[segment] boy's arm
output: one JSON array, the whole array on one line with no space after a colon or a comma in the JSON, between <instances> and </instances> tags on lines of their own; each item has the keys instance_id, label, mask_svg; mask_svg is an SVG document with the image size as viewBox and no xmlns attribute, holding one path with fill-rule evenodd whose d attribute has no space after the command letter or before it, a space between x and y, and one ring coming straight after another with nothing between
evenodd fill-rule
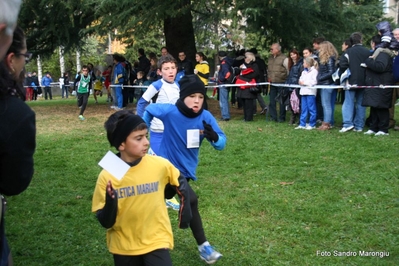
<instances>
[{"instance_id":1,"label":"boy's arm","mask_svg":"<svg viewBox=\"0 0 399 266\"><path fill-rule=\"evenodd\" d=\"M79 83L81 76L81 75L77 75L74 82L74 88L76 88L76 85L78 81Z\"/></svg>"},{"instance_id":2,"label":"boy's arm","mask_svg":"<svg viewBox=\"0 0 399 266\"><path fill-rule=\"evenodd\" d=\"M145 109L150 102L153 97L158 93L163 83L161 81L157 81L157 82L152 83L147 89L140 99L139 100L137 104L137 115L142 116L143 116Z\"/></svg>"},{"instance_id":3,"label":"boy's arm","mask_svg":"<svg viewBox=\"0 0 399 266\"><path fill-rule=\"evenodd\" d=\"M187 181L185 177L181 174L180 175L178 179L179 183L179 187L176 187L176 191L178 195L180 200L179 219L179 228L184 229L188 228L191 220L192 218L191 208L189 194L189 186Z\"/></svg>"},{"instance_id":4,"label":"boy's arm","mask_svg":"<svg viewBox=\"0 0 399 266\"><path fill-rule=\"evenodd\" d=\"M149 112L147 111L145 111L142 117L142 118L145 122L148 128L150 128L151 122L154 116Z\"/></svg>"},{"instance_id":5,"label":"boy's arm","mask_svg":"<svg viewBox=\"0 0 399 266\"><path fill-rule=\"evenodd\" d=\"M144 115L145 109L149 104L148 100L147 102L143 97L141 97L138 102L137 105L137 115L141 116L143 117Z\"/></svg>"},{"instance_id":6,"label":"boy's arm","mask_svg":"<svg viewBox=\"0 0 399 266\"><path fill-rule=\"evenodd\" d=\"M210 124L206 123L205 119L204 121L203 119L204 131L204 136L211 144L216 150L223 150L226 144L226 137L224 133L220 129L217 124L217 123L212 120ZM213 129L215 128L216 130Z\"/></svg>"},{"instance_id":7,"label":"boy's arm","mask_svg":"<svg viewBox=\"0 0 399 266\"><path fill-rule=\"evenodd\" d=\"M106 199L105 204L103 209L97 211L96 215L101 225L107 229L111 228L115 223L117 214L118 201L117 199L115 190L112 187L111 181L108 181L107 185L106 194Z\"/></svg>"}]
</instances>

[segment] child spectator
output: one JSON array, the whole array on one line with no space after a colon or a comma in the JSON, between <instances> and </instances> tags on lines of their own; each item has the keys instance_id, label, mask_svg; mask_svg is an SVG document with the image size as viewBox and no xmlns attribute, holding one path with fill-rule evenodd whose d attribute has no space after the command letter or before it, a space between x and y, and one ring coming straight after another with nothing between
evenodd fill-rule
<instances>
[{"instance_id":1,"label":"child spectator","mask_svg":"<svg viewBox=\"0 0 399 266\"><path fill-rule=\"evenodd\" d=\"M64 94L65 94L65 98L68 99L68 95L70 84L68 72L64 72L63 77L63 81L62 90L61 95L62 93L62 98L64 98Z\"/></svg>"},{"instance_id":2,"label":"child spectator","mask_svg":"<svg viewBox=\"0 0 399 266\"><path fill-rule=\"evenodd\" d=\"M107 69L102 73L102 76L104 80L104 85L107 91L107 102L112 101L112 99L110 91L111 78L112 67L110 64Z\"/></svg>"},{"instance_id":3,"label":"child spectator","mask_svg":"<svg viewBox=\"0 0 399 266\"><path fill-rule=\"evenodd\" d=\"M114 92L115 90L115 94L114 105L115 105L114 109L117 110L121 110L123 107L123 99L122 88L124 81L123 73L125 72L123 65L121 63L126 61L124 57L123 56L118 54L114 54L113 57L114 65L113 74L111 78L111 80L113 87Z\"/></svg>"},{"instance_id":4,"label":"child spectator","mask_svg":"<svg viewBox=\"0 0 399 266\"><path fill-rule=\"evenodd\" d=\"M201 80L204 84L206 87L208 84L209 74L210 68L209 70L209 65L207 61L206 62L207 58L202 52L197 52L195 56L195 58L197 63L194 70L194 74L198 75Z\"/></svg>"},{"instance_id":5,"label":"child spectator","mask_svg":"<svg viewBox=\"0 0 399 266\"><path fill-rule=\"evenodd\" d=\"M109 143L119 151L118 157L129 165L129 169L121 180L115 177L106 170L102 170L98 177L93 196L92 209L101 225L107 229L107 246L114 259L114 264L118 266L127 265L172 265L169 249L173 249L173 236L169 217L166 209L163 204L164 200L164 188L168 183L176 190L182 202L180 210L179 223L179 228L187 228L191 215L189 201L187 181L173 165L162 157L146 155L149 147L149 142L146 136L148 132L145 122L131 111L125 110L112 114L104 125L106 130Z\"/></svg>"},{"instance_id":6,"label":"child spectator","mask_svg":"<svg viewBox=\"0 0 399 266\"><path fill-rule=\"evenodd\" d=\"M316 60L313 57L309 56L304 58L303 63L304 70L303 70L299 80L298 84L301 85L300 91L301 99L301 110L300 121L299 126L294 129L305 129L310 130L315 128L316 124L316 112L317 114L316 100L317 88L309 88L317 84L318 64ZM306 121L309 114L310 116L309 120L309 124L310 125L306 126Z\"/></svg>"},{"instance_id":7,"label":"child spectator","mask_svg":"<svg viewBox=\"0 0 399 266\"><path fill-rule=\"evenodd\" d=\"M180 96L175 105L171 104L152 104L147 107L143 117L148 126L154 117L159 118L165 125L164 132L158 155L162 156L172 162L188 180L196 180L196 169L198 164L199 148L205 138L217 150L221 150L225 147L226 141L226 136L219 127L216 120L211 113L203 108L204 100L206 93L204 85L197 75L185 75L180 81ZM200 258L210 264L214 263L222 257L220 253L214 250L206 238L198 208L198 197L189 185L190 203L193 217L190 222L190 227L198 245L198 249L200 253ZM175 192L172 187L165 188L165 198L171 198L174 196Z\"/></svg>"},{"instance_id":8,"label":"child spectator","mask_svg":"<svg viewBox=\"0 0 399 266\"><path fill-rule=\"evenodd\" d=\"M36 101L37 99L38 94L42 94L42 90L40 86L36 71L33 71L32 74L32 78L31 76L32 83L30 84L33 88L33 100Z\"/></svg>"},{"instance_id":9,"label":"child spectator","mask_svg":"<svg viewBox=\"0 0 399 266\"><path fill-rule=\"evenodd\" d=\"M137 74L137 79L134 80L134 85L141 86L143 86L144 82L144 71L138 71ZM134 98L138 101L143 93L142 94L142 89L144 88L137 87L139 88L134 88Z\"/></svg>"},{"instance_id":10,"label":"child spectator","mask_svg":"<svg viewBox=\"0 0 399 266\"><path fill-rule=\"evenodd\" d=\"M26 76L24 84L26 88L26 101L32 101L33 97L33 91L32 80L32 76L31 72L27 72L27 78Z\"/></svg>"},{"instance_id":11,"label":"child spectator","mask_svg":"<svg viewBox=\"0 0 399 266\"><path fill-rule=\"evenodd\" d=\"M216 68L213 78L213 80L216 84L217 83L218 75L218 74L220 70L220 65L217 65ZM213 92L211 98L215 98L215 96L218 91L218 86L215 86L213 90Z\"/></svg>"},{"instance_id":12,"label":"child spectator","mask_svg":"<svg viewBox=\"0 0 399 266\"><path fill-rule=\"evenodd\" d=\"M74 87L78 89L76 89L77 95L77 102L78 106L80 109L79 119L81 120L85 120L83 114L86 108L87 104L92 81L91 79L91 75L89 75L89 71L88 67L85 65L83 66L82 67L82 74L77 75L77 76L74 83Z\"/></svg>"},{"instance_id":13,"label":"child spectator","mask_svg":"<svg viewBox=\"0 0 399 266\"><path fill-rule=\"evenodd\" d=\"M98 96L102 97L102 93L103 85L101 80L99 79L95 79L97 80L93 80L94 85L93 96L95 100L95 103L98 104L97 96L100 95ZM101 73L98 69L97 74L98 78L101 74Z\"/></svg>"},{"instance_id":14,"label":"child spectator","mask_svg":"<svg viewBox=\"0 0 399 266\"><path fill-rule=\"evenodd\" d=\"M149 81L149 84L156 81L157 80L162 78L160 77L162 76L158 75L158 59L155 57L151 57L150 60L151 66L149 71L147 75L147 81Z\"/></svg>"}]
</instances>

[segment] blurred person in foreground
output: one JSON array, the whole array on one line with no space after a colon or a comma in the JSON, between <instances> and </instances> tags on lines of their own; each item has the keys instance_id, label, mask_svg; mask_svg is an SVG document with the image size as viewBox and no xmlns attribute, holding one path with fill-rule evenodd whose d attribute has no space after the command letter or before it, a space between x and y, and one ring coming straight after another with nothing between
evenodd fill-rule
<instances>
[{"instance_id":1,"label":"blurred person in foreground","mask_svg":"<svg viewBox=\"0 0 399 266\"><path fill-rule=\"evenodd\" d=\"M12 265L11 251L6 240L4 218L6 201L3 195L8 196L18 195L26 189L30 183L33 175L33 156L35 149L35 139L36 135L35 118L35 113L24 103L25 97L23 90L23 81L24 75L23 71L25 64L31 56L27 51L25 37L23 31L18 27L14 30L12 42L2 59L0 66L0 174L0 212L1 216L0 225L0 265L5 266ZM0 0L0 8L4 6L4 2ZM5 43L0 41L1 51Z\"/></svg>"}]
</instances>

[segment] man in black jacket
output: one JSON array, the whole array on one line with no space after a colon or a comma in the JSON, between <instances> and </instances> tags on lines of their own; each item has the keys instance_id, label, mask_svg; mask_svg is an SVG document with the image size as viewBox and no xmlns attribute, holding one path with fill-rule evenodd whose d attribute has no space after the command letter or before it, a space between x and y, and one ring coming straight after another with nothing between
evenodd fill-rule
<instances>
[{"instance_id":1,"label":"man in black jacket","mask_svg":"<svg viewBox=\"0 0 399 266\"><path fill-rule=\"evenodd\" d=\"M138 71L142 71L146 74L143 76L146 77L150 69L151 65L150 60L146 57L145 52L143 48L139 48L138 51L139 56L138 58L139 62L138 64L137 73Z\"/></svg>"},{"instance_id":2,"label":"man in black jacket","mask_svg":"<svg viewBox=\"0 0 399 266\"><path fill-rule=\"evenodd\" d=\"M178 69L177 72L176 81L180 80L184 75L187 75L194 74L194 68L192 62L186 58L186 56L185 52L179 52L177 62Z\"/></svg>"},{"instance_id":3,"label":"man in black jacket","mask_svg":"<svg viewBox=\"0 0 399 266\"><path fill-rule=\"evenodd\" d=\"M362 45L362 33L356 32L351 34L350 39L353 46L346 50L344 56L341 57L340 64L340 74L344 73L348 68L351 74L348 80L349 85L365 86L365 68L360 66L370 56L370 51ZM354 88L349 90L345 90L345 99L342 107L343 125L342 129L339 131L342 133L349 131L353 129L357 132L362 132L365 122L366 107L362 106L362 102L364 93L364 89L360 88Z\"/></svg>"}]
</instances>

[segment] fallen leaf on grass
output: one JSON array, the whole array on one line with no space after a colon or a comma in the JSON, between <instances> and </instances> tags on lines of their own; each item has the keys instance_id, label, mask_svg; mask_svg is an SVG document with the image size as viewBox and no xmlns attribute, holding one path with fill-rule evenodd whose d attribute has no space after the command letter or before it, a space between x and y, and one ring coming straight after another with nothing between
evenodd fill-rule
<instances>
[{"instance_id":1,"label":"fallen leaf on grass","mask_svg":"<svg viewBox=\"0 0 399 266\"><path fill-rule=\"evenodd\" d=\"M290 185L294 184L294 182L280 182L280 185Z\"/></svg>"},{"instance_id":2,"label":"fallen leaf on grass","mask_svg":"<svg viewBox=\"0 0 399 266\"><path fill-rule=\"evenodd\" d=\"M78 195L77 194L76 199L82 199L84 197L82 196Z\"/></svg>"},{"instance_id":3,"label":"fallen leaf on grass","mask_svg":"<svg viewBox=\"0 0 399 266\"><path fill-rule=\"evenodd\" d=\"M262 131L264 130L261 128L257 128L257 130L261 132Z\"/></svg>"}]
</instances>

